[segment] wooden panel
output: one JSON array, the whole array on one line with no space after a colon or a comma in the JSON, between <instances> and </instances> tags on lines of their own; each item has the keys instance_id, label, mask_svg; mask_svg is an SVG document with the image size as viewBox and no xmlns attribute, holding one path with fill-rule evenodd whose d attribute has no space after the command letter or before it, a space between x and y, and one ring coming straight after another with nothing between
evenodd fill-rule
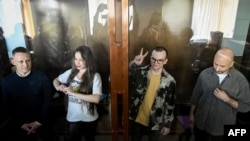
<instances>
[{"instance_id":1,"label":"wooden panel","mask_svg":"<svg viewBox=\"0 0 250 141\"><path fill-rule=\"evenodd\" d=\"M128 0L109 0L108 4L109 14L109 30L110 52L110 71L111 89L110 94L111 92L111 107L112 129L112 141L118 141L118 135L122 135L124 141L128 141ZM118 112L119 109L122 112Z\"/></svg>"},{"instance_id":2,"label":"wooden panel","mask_svg":"<svg viewBox=\"0 0 250 141\"><path fill-rule=\"evenodd\" d=\"M123 139L124 141L128 141L129 140L128 127L129 124L128 123L129 119L127 118L129 117L128 114L128 26L129 28L128 21L128 0L123 0L122 3L122 44L123 62L123 82L123 87L122 91L123 97L123 112L122 116L123 116L122 120L123 126Z\"/></svg>"}]
</instances>

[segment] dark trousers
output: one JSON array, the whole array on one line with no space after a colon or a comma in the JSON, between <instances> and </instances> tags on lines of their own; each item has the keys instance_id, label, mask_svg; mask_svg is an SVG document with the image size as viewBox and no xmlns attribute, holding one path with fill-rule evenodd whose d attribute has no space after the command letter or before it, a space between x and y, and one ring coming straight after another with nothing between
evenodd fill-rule
<instances>
[{"instance_id":1,"label":"dark trousers","mask_svg":"<svg viewBox=\"0 0 250 141\"><path fill-rule=\"evenodd\" d=\"M215 136L211 135L205 131L200 129L195 125L194 127L194 131L195 141L221 141L225 140L222 138L224 138L222 134L222 136Z\"/></svg>"},{"instance_id":2,"label":"dark trousers","mask_svg":"<svg viewBox=\"0 0 250 141\"><path fill-rule=\"evenodd\" d=\"M4 137L5 141L38 141L39 138L39 141L52 141L52 135L49 129L50 128L45 128L43 125L37 129L36 133L33 133L28 135L27 132L22 129L20 128L22 127L12 126L11 124L7 127L6 127L1 131L0 135L1 141Z\"/></svg>"},{"instance_id":3,"label":"dark trousers","mask_svg":"<svg viewBox=\"0 0 250 141\"><path fill-rule=\"evenodd\" d=\"M69 141L81 141L81 138L83 134L85 138L85 141L95 141L96 130L97 124L97 119L96 121L90 122L70 122L69 125Z\"/></svg>"},{"instance_id":4,"label":"dark trousers","mask_svg":"<svg viewBox=\"0 0 250 141\"><path fill-rule=\"evenodd\" d=\"M36 133L33 133L29 135L27 135L25 131L21 129L21 130L17 132L13 132L13 134L8 134L8 137L6 137L7 141L38 141L38 138Z\"/></svg>"},{"instance_id":5,"label":"dark trousers","mask_svg":"<svg viewBox=\"0 0 250 141\"><path fill-rule=\"evenodd\" d=\"M130 129L131 141L141 141L143 136L143 135L147 134L148 136L148 141L159 141L160 135L161 137L160 131L156 130L151 130L147 127L136 122L132 120L130 120Z\"/></svg>"}]
</instances>

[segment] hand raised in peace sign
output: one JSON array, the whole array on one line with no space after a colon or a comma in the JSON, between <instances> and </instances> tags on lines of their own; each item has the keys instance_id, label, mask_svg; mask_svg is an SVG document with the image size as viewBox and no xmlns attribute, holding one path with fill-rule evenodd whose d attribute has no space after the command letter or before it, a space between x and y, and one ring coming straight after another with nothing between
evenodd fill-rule
<instances>
[{"instance_id":1,"label":"hand raised in peace sign","mask_svg":"<svg viewBox=\"0 0 250 141\"><path fill-rule=\"evenodd\" d=\"M134 62L135 63L138 65L141 65L145 57L147 56L148 52L148 51L143 54L143 48L141 48L140 54L136 56L135 55Z\"/></svg>"}]
</instances>

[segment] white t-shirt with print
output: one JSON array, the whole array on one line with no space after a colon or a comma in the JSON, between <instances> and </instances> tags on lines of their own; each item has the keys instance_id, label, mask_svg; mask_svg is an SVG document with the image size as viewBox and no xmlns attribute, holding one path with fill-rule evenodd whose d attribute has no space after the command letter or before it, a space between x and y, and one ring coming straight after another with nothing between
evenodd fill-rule
<instances>
[{"instance_id":1,"label":"white t-shirt with print","mask_svg":"<svg viewBox=\"0 0 250 141\"><path fill-rule=\"evenodd\" d=\"M68 106L67 117L66 117L69 122L73 122L82 121L88 122L96 120L98 118L98 114L96 109L95 107L94 114L95 115L91 115L88 111L86 103L82 103L82 100L77 98L73 96L68 96ZM99 73L95 73L94 77L92 90L92 94L96 94L101 95L102 93L102 85L101 78ZM59 75L59 81L62 83L67 83L68 78L71 72L71 69L70 69ZM71 84L69 85L74 89L78 89L79 85L79 83L82 81L75 76Z\"/></svg>"}]
</instances>

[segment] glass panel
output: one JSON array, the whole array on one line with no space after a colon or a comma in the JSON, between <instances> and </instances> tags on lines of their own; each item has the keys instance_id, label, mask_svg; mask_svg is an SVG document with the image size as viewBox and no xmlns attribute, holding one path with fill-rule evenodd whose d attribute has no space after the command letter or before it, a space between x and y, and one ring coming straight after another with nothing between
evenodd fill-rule
<instances>
[{"instance_id":1,"label":"glass panel","mask_svg":"<svg viewBox=\"0 0 250 141\"><path fill-rule=\"evenodd\" d=\"M103 92L100 103L97 107L99 115L97 130L97 132L104 133L111 133L110 111L109 86L109 71L110 73L109 58L108 17L107 0L29 0L10 0L4 1L0 0L0 8L1 13L8 13L8 18L1 18L1 25L8 25L3 27L14 27L13 23L11 26L7 24L9 20L13 20L12 15L17 15L21 16L15 19L20 21L19 34L16 34L23 38L23 44L20 44L12 46L8 46L9 54L11 55L11 50L18 46L23 46L27 48L31 51L33 60L33 68L42 71L47 74L51 82L60 74L71 68L72 62L72 54L75 48L82 45L89 46L92 51L97 68L97 71L101 74ZM67 127L66 116L65 114L67 106L64 95L65 94L55 91L54 97L53 114L53 124L55 128L54 134L63 134L67 135ZM9 37L8 31L13 28L2 28L7 31L5 35L11 39L7 42L14 40L16 41L11 43L17 43L17 39L13 36ZM11 10L16 9L17 6L19 11L12 12ZM12 8L8 7L13 1ZM6 17L6 15L1 15L1 17ZM26 45L24 40L24 39L26 39ZM20 6L22 2L22 8Z\"/></svg>"},{"instance_id":2,"label":"glass panel","mask_svg":"<svg viewBox=\"0 0 250 141\"><path fill-rule=\"evenodd\" d=\"M129 11L129 40L130 38L129 47L129 60L132 61L136 55L140 54L140 49L144 47L144 52L149 51L150 54L152 48L156 46L163 46L168 50L169 54L168 62L164 67L175 79L177 83L176 96L177 94L175 115L187 116L189 113L189 102L195 83L200 72L206 68L213 66L213 57L216 50L222 47L229 47L233 49L235 53L235 67L240 69L249 80L249 66L250 62L249 55L249 33L245 33L249 30L249 16L247 16L247 5L249 6L250 2L245 1L239 1L238 9L236 17L235 29L229 31L234 31L233 38L223 37L223 32L214 30L209 31L210 37L205 39L191 40L195 33L191 27L193 16L194 0L188 0L184 1L180 0L159 0L155 1L147 0L129 0L130 4ZM171 132L175 133L179 133L179 131L184 131L187 126L182 121L175 118ZM142 66L144 66L150 63L149 59L150 55L147 55ZM215 19L211 20L213 24L218 22ZM197 26L201 23L193 23L193 26ZM220 15L224 18L229 15Z\"/></svg>"},{"instance_id":3,"label":"glass panel","mask_svg":"<svg viewBox=\"0 0 250 141\"><path fill-rule=\"evenodd\" d=\"M130 42L130 61L139 53L141 48L144 48L144 51L151 51L152 48L159 45L163 46L168 49L169 53L169 57L167 65L165 67L169 73L173 75L176 79L179 86L177 91L178 95L177 102L188 102L191 92L193 83L190 83L190 81L195 81L196 77L193 73L190 66L192 62L196 58L198 54L194 52L190 52L194 54L189 54L190 44L190 40L192 36L192 29L187 27L191 27L192 15L192 9L193 1L186 1L160 0L156 1L144 0L135 0L137 1L132 1L129 9L130 21L130 30L129 34ZM150 55L147 55L143 65L149 64L150 58L149 60ZM189 79L189 82L184 81Z\"/></svg>"},{"instance_id":4,"label":"glass panel","mask_svg":"<svg viewBox=\"0 0 250 141\"><path fill-rule=\"evenodd\" d=\"M4 0L0 0L0 26L2 27L4 35L8 49L8 55L11 59L12 56L11 52L15 47L20 46L26 46L25 44L25 40L23 32L23 26L21 9L20 4L21 6L21 0L10 0L12 1Z\"/></svg>"},{"instance_id":5,"label":"glass panel","mask_svg":"<svg viewBox=\"0 0 250 141\"><path fill-rule=\"evenodd\" d=\"M44 72L52 79L62 72L71 67L72 59L72 51L77 47L81 45L86 45L90 47L93 53L98 72L100 73L102 80L103 95L102 95L100 104L98 105L99 119L97 132L106 133L111 132L111 125L109 115L110 114L109 107L109 49L108 34L107 23L108 25L107 13L108 13L106 0L78 0L42 1L31 0L32 9L32 13L34 21L34 25L36 33L34 38L32 40L32 46L31 48L34 52L33 56L34 58L34 67Z\"/></svg>"}]
</instances>

